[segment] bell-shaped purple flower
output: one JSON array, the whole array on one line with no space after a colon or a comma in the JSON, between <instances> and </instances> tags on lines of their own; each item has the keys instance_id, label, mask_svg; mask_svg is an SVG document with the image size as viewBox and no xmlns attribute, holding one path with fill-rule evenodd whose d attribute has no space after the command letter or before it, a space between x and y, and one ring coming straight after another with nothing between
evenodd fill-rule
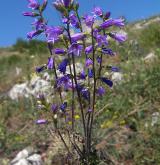
<instances>
[{"instance_id":1,"label":"bell-shaped purple flower","mask_svg":"<svg viewBox=\"0 0 160 165\"><path fill-rule=\"evenodd\" d=\"M111 56L114 56L115 54L112 49L106 48L102 48L102 52L103 54L107 54Z\"/></svg>"},{"instance_id":2,"label":"bell-shaped purple flower","mask_svg":"<svg viewBox=\"0 0 160 165\"><path fill-rule=\"evenodd\" d=\"M113 20L111 19L109 19L107 20L100 25L100 28L103 29L107 28L113 25Z\"/></svg>"},{"instance_id":3,"label":"bell-shaped purple flower","mask_svg":"<svg viewBox=\"0 0 160 165\"><path fill-rule=\"evenodd\" d=\"M83 40L85 37L86 36L82 33L75 33L77 34L73 34L71 37L72 42L77 42L75 41Z\"/></svg>"},{"instance_id":4,"label":"bell-shaped purple flower","mask_svg":"<svg viewBox=\"0 0 160 165\"><path fill-rule=\"evenodd\" d=\"M68 53L72 54L70 53L72 53L76 56L80 56L83 48L83 46L77 43L73 43L70 47L68 51Z\"/></svg>"},{"instance_id":5,"label":"bell-shaped purple flower","mask_svg":"<svg viewBox=\"0 0 160 165\"><path fill-rule=\"evenodd\" d=\"M45 119L40 119L36 121L36 124L41 124L39 125L43 124L47 124L49 122Z\"/></svg>"},{"instance_id":6,"label":"bell-shaped purple flower","mask_svg":"<svg viewBox=\"0 0 160 165\"><path fill-rule=\"evenodd\" d=\"M124 24L124 19L120 19L122 18L118 19L109 19L102 23L100 26L101 29L104 29L114 25L115 26L122 27L126 24Z\"/></svg>"},{"instance_id":7,"label":"bell-shaped purple flower","mask_svg":"<svg viewBox=\"0 0 160 165\"><path fill-rule=\"evenodd\" d=\"M105 93L105 89L104 88L100 86L97 90L97 94L100 96L103 96Z\"/></svg>"},{"instance_id":8,"label":"bell-shaped purple flower","mask_svg":"<svg viewBox=\"0 0 160 165\"><path fill-rule=\"evenodd\" d=\"M59 71L63 73L64 74L65 74L67 65L68 65L68 59L64 59L59 65L58 67Z\"/></svg>"},{"instance_id":9,"label":"bell-shaped purple flower","mask_svg":"<svg viewBox=\"0 0 160 165\"><path fill-rule=\"evenodd\" d=\"M35 19L35 21L30 25L33 25L37 31L40 30L44 31L46 26L43 21L42 19Z\"/></svg>"},{"instance_id":10,"label":"bell-shaped purple flower","mask_svg":"<svg viewBox=\"0 0 160 165\"><path fill-rule=\"evenodd\" d=\"M107 46L108 44L107 36L106 35L102 35L98 34L97 36L96 34L96 40L99 47L103 46L103 45Z\"/></svg>"},{"instance_id":11,"label":"bell-shaped purple flower","mask_svg":"<svg viewBox=\"0 0 160 165\"><path fill-rule=\"evenodd\" d=\"M83 88L80 93L81 93L82 97L86 99L87 100L89 100L90 96L90 93L88 89L83 87Z\"/></svg>"},{"instance_id":12,"label":"bell-shaped purple flower","mask_svg":"<svg viewBox=\"0 0 160 165\"><path fill-rule=\"evenodd\" d=\"M54 48L56 49L52 50L52 52L58 55L63 54L67 53L66 52L64 49L58 48Z\"/></svg>"},{"instance_id":13,"label":"bell-shaped purple flower","mask_svg":"<svg viewBox=\"0 0 160 165\"><path fill-rule=\"evenodd\" d=\"M103 13L101 8L99 7L95 7L93 11L93 13L97 16L101 16L99 17L103 16Z\"/></svg>"},{"instance_id":14,"label":"bell-shaped purple flower","mask_svg":"<svg viewBox=\"0 0 160 165\"><path fill-rule=\"evenodd\" d=\"M66 109L67 107L67 102L64 102L64 103L60 105L60 109L62 110L63 113Z\"/></svg>"},{"instance_id":15,"label":"bell-shaped purple flower","mask_svg":"<svg viewBox=\"0 0 160 165\"><path fill-rule=\"evenodd\" d=\"M30 8L34 10L38 9L39 7L39 2L38 4L37 0L28 0L29 4L28 3L28 8Z\"/></svg>"},{"instance_id":16,"label":"bell-shaped purple flower","mask_svg":"<svg viewBox=\"0 0 160 165\"><path fill-rule=\"evenodd\" d=\"M54 64L54 60L53 57L49 57L48 60L47 68L50 70L53 69Z\"/></svg>"},{"instance_id":17,"label":"bell-shaped purple flower","mask_svg":"<svg viewBox=\"0 0 160 165\"><path fill-rule=\"evenodd\" d=\"M125 26L124 19L120 18L118 19L113 19L113 25L119 27L124 27Z\"/></svg>"},{"instance_id":18,"label":"bell-shaped purple flower","mask_svg":"<svg viewBox=\"0 0 160 165\"><path fill-rule=\"evenodd\" d=\"M35 37L42 33L42 31L38 30L39 31L35 30L27 33L27 37L30 41L31 40Z\"/></svg>"},{"instance_id":19,"label":"bell-shaped purple flower","mask_svg":"<svg viewBox=\"0 0 160 165\"><path fill-rule=\"evenodd\" d=\"M125 42L127 39L127 35L125 34L116 33L112 33L109 35L120 43Z\"/></svg>"},{"instance_id":20,"label":"bell-shaped purple flower","mask_svg":"<svg viewBox=\"0 0 160 165\"><path fill-rule=\"evenodd\" d=\"M59 34L60 36L63 32L63 28L58 26L59 27L46 27L45 33L46 33L48 43L49 42L53 42L53 43L59 39Z\"/></svg>"},{"instance_id":21,"label":"bell-shaped purple flower","mask_svg":"<svg viewBox=\"0 0 160 165\"><path fill-rule=\"evenodd\" d=\"M115 66L111 66L111 71L115 72L119 72L121 70L119 68Z\"/></svg>"},{"instance_id":22,"label":"bell-shaped purple flower","mask_svg":"<svg viewBox=\"0 0 160 165\"><path fill-rule=\"evenodd\" d=\"M86 26L91 27L93 26L95 20L94 16L87 15L86 14L83 18L86 25Z\"/></svg>"},{"instance_id":23,"label":"bell-shaped purple flower","mask_svg":"<svg viewBox=\"0 0 160 165\"><path fill-rule=\"evenodd\" d=\"M114 86L113 85L113 82L110 80L104 77L102 77L99 79L110 87Z\"/></svg>"},{"instance_id":24,"label":"bell-shaped purple flower","mask_svg":"<svg viewBox=\"0 0 160 165\"><path fill-rule=\"evenodd\" d=\"M73 83L72 85L72 81L69 75L65 75L57 79L57 87L64 87L65 90L74 89L75 86L74 85Z\"/></svg>"},{"instance_id":25,"label":"bell-shaped purple flower","mask_svg":"<svg viewBox=\"0 0 160 165\"><path fill-rule=\"evenodd\" d=\"M85 64L85 65L87 68L93 65L93 60L89 58L87 58Z\"/></svg>"},{"instance_id":26,"label":"bell-shaped purple flower","mask_svg":"<svg viewBox=\"0 0 160 165\"><path fill-rule=\"evenodd\" d=\"M77 18L75 14L72 13L69 18L70 20L70 24L74 27L78 29L80 27L79 24L78 18Z\"/></svg>"},{"instance_id":27,"label":"bell-shaped purple flower","mask_svg":"<svg viewBox=\"0 0 160 165\"><path fill-rule=\"evenodd\" d=\"M87 54L87 55L93 51L93 48L91 44L90 46L86 47L85 50L85 54Z\"/></svg>"}]
</instances>

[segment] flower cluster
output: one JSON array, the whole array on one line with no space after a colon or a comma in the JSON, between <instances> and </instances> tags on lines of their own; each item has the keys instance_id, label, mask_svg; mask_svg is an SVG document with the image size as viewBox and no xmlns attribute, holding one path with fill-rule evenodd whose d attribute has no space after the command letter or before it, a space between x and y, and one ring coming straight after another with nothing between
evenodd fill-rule
<instances>
[{"instance_id":1,"label":"flower cluster","mask_svg":"<svg viewBox=\"0 0 160 165\"><path fill-rule=\"evenodd\" d=\"M104 74L106 69L112 72L118 72L120 68L110 65L108 66L103 62L117 54L109 47L111 39L121 44L128 39L126 35L116 31L111 30L117 28L123 28L125 24L124 19L120 18L116 19L110 18L111 13L109 12L104 13L100 7L95 7L91 13L80 17L78 13L79 4L73 0L57 0L52 4L59 13L60 11L62 24L61 26L49 26L43 15L43 12L47 5L47 0L43 0L42 5L36 0L29 0L28 8L32 11L22 13L24 16L28 16L36 18L32 25L35 29L27 34L27 38L30 40L42 34L46 39L50 53L50 58L49 56L48 61L45 65L35 68L38 73L48 70L55 78L53 83L55 94L60 99L55 99L52 103L47 103L44 98L39 100L41 104L42 109L47 109L54 116L54 120L56 120L56 129L59 122L58 119L62 117L65 123L71 123L73 132L75 128L75 116L81 114L82 123L84 130L85 145L91 148L91 133L94 117L96 101L99 98L103 97L107 90L113 86L112 80ZM36 122L38 124L45 124L49 122L45 119L41 119ZM80 61L82 64L83 68L77 68L76 65ZM90 153L90 149L85 148L85 153ZM55 47L56 43L61 43L60 47ZM69 94L63 95L64 91Z\"/></svg>"}]
</instances>

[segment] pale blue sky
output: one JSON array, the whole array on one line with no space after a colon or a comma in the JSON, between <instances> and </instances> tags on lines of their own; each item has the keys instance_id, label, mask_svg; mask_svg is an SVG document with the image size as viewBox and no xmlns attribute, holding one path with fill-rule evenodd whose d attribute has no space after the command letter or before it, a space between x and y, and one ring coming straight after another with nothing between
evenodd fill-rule
<instances>
[{"instance_id":1,"label":"pale blue sky","mask_svg":"<svg viewBox=\"0 0 160 165\"><path fill-rule=\"evenodd\" d=\"M111 11L112 15L112 17L117 18L115 17L125 16L129 22L141 19L143 18L147 18L151 16L160 14L160 0L79 0L79 2L81 6L81 11L80 9L81 14L84 13L90 12L94 6L99 6L103 8L103 10L107 11ZM27 0L1 0L0 19L0 47L3 46L9 46L15 43L17 38L21 38L26 39L26 33L31 30L31 26L30 25L33 20L32 18L24 17L20 14L24 11L28 11L27 6L28 3ZM50 24L57 25L58 25L59 21L60 21L60 17L55 11L52 7L51 2L55 1L53 0L49 0L49 4L47 8L46 15L49 18Z\"/></svg>"}]
</instances>

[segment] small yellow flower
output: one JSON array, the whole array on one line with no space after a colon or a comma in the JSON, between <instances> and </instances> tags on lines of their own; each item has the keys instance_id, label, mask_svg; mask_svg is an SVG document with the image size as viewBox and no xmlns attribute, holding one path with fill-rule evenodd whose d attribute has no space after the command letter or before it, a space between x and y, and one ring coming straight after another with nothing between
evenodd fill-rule
<instances>
[{"instance_id":1,"label":"small yellow flower","mask_svg":"<svg viewBox=\"0 0 160 165\"><path fill-rule=\"evenodd\" d=\"M80 118L80 116L79 115L75 115L75 120L81 119Z\"/></svg>"},{"instance_id":2,"label":"small yellow flower","mask_svg":"<svg viewBox=\"0 0 160 165\"><path fill-rule=\"evenodd\" d=\"M67 123L70 125L73 123L70 121Z\"/></svg>"},{"instance_id":3,"label":"small yellow flower","mask_svg":"<svg viewBox=\"0 0 160 165\"><path fill-rule=\"evenodd\" d=\"M112 127L113 123L112 121L107 121L107 122L102 124L101 127L102 128L107 128Z\"/></svg>"},{"instance_id":4,"label":"small yellow flower","mask_svg":"<svg viewBox=\"0 0 160 165\"><path fill-rule=\"evenodd\" d=\"M125 120L121 120L123 121L119 121L121 122L118 124L123 125L126 123Z\"/></svg>"}]
</instances>

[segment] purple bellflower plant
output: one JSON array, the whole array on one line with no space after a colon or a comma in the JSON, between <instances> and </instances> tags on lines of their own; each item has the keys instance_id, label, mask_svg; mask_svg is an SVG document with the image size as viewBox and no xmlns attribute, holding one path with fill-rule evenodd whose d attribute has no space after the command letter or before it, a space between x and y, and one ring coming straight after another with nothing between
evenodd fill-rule
<instances>
[{"instance_id":1,"label":"purple bellflower plant","mask_svg":"<svg viewBox=\"0 0 160 165\"><path fill-rule=\"evenodd\" d=\"M38 96L41 109L45 109L50 115L46 115L46 119L40 119L36 121L36 124L45 124L49 125L52 121L54 124L54 133L57 133L64 144L66 150L71 158L77 154L77 157L82 164L87 165L92 165L91 161L95 152L94 140L92 131L95 120L95 114L98 110L96 105L98 100L102 99L109 89L113 87L113 83L109 76L105 76L106 67L108 72L119 72L120 68L112 65L106 66L106 59L116 55L116 53L110 47L110 40L117 41L121 44L126 41L127 37L126 34L122 34L118 32L112 32L112 26L120 28L123 28L125 24L123 18L114 19L110 18L111 14L110 12L103 12L100 7L96 7L88 14L82 17L79 14L79 3L75 0L54 0L53 5L60 14L62 24L59 26L50 26L45 18L43 13L46 8L48 2L45 0L41 3L37 0L29 0L28 8L32 11L23 12L23 15L29 17L34 17L35 21L31 25L33 26L33 30L27 34L27 38L30 40L41 35L44 38L49 50L50 55L46 64L36 68L36 72L39 73L48 70L48 73L53 76L52 83L54 90L54 97L51 102L47 102L44 94L41 100ZM62 133L69 137L70 143L72 147L69 146L62 136ZM76 138L76 133L81 135L82 144L78 144ZM77 115L81 117L77 123ZM87 32L83 25L89 29ZM78 64L82 65L79 69Z\"/></svg>"}]
</instances>

